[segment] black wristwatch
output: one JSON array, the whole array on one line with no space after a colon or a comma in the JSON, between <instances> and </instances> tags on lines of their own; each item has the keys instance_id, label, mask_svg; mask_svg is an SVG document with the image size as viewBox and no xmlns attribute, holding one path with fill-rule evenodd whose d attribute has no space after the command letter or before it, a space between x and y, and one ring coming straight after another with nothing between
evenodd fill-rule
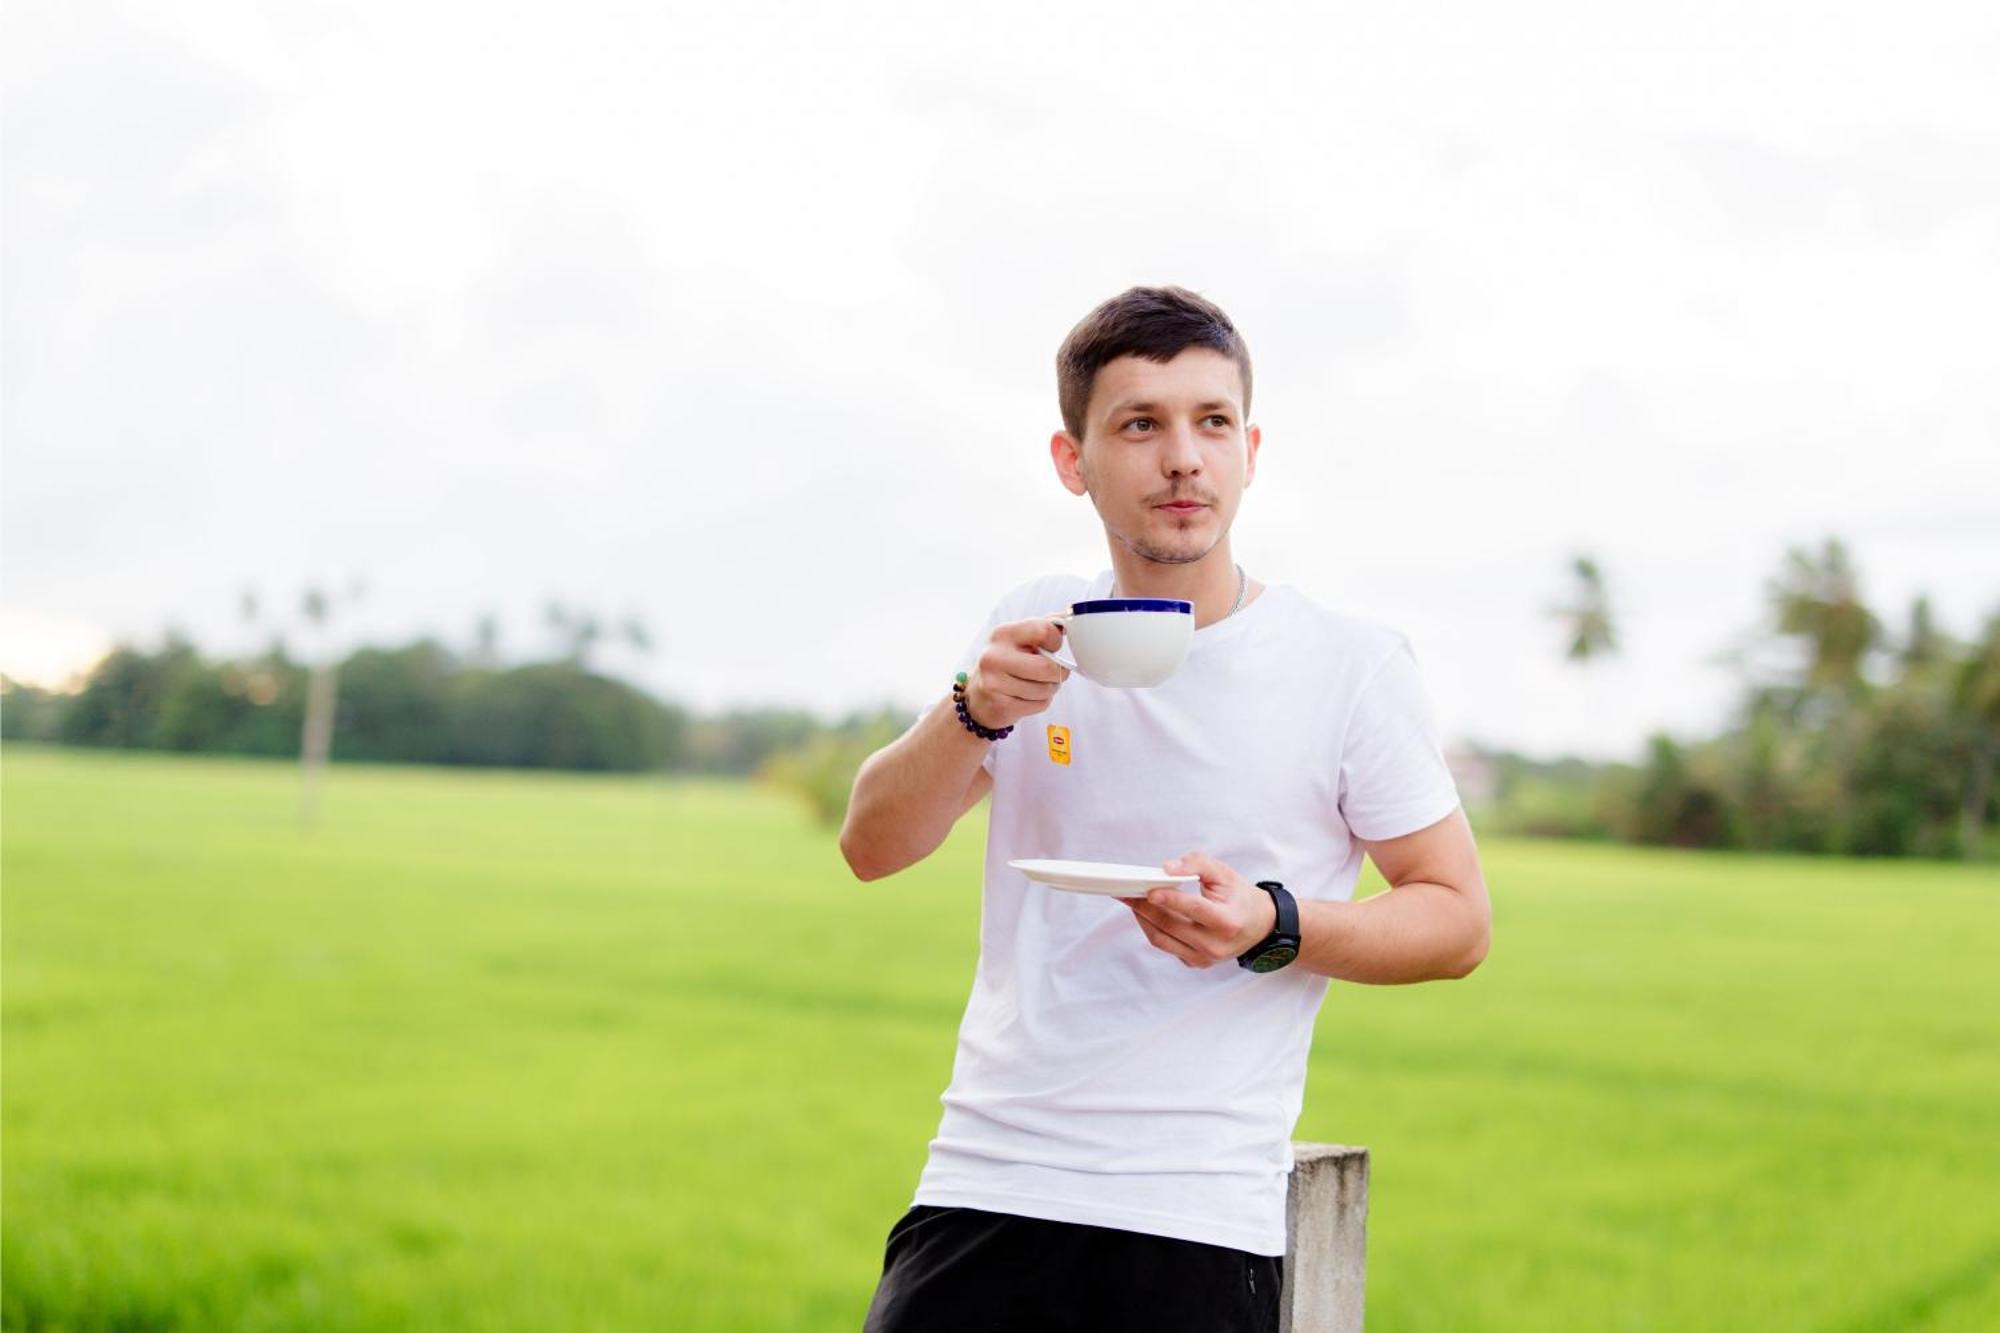
<instances>
[{"instance_id":1,"label":"black wristwatch","mask_svg":"<svg viewBox=\"0 0 2000 1333\"><path fill-rule=\"evenodd\" d=\"M1259 881L1256 886L1270 894L1276 909L1276 919L1273 930L1261 941L1238 957L1239 966L1255 973L1268 973L1284 967L1296 959L1300 950L1299 917L1296 901L1279 881Z\"/></svg>"}]
</instances>

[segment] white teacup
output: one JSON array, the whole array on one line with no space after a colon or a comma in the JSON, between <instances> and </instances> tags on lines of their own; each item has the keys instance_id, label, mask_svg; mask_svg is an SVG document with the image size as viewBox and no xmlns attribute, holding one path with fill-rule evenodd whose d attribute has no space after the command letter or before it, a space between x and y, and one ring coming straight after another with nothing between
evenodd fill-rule
<instances>
[{"instance_id":1,"label":"white teacup","mask_svg":"<svg viewBox=\"0 0 2000 1333\"><path fill-rule=\"evenodd\" d=\"M1045 649L1038 650L1055 662L1099 684L1116 687L1147 687L1161 684L1180 666L1190 648L1194 626L1193 605L1190 601L1155 598L1116 598L1075 602L1068 613L1053 618L1062 629L1075 660L1067 660Z\"/></svg>"}]
</instances>

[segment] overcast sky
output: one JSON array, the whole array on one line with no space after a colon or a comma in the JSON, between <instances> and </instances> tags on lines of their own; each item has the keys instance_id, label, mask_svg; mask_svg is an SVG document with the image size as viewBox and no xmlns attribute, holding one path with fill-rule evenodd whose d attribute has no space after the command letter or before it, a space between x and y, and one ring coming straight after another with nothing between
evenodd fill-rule
<instances>
[{"instance_id":1,"label":"overcast sky","mask_svg":"<svg viewBox=\"0 0 2000 1333\"><path fill-rule=\"evenodd\" d=\"M1248 570L1410 633L1450 735L1548 752L1629 753L1649 728L1713 728L1736 688L1714 659L1760 618L1762 587L1790 545L1844 536L1891 621L1923 589L1961 635L2000 603L2000 25L1991 4L1355 5L1237 10L1213 5L900 5L130 5L14 2L5 15L4 492L0 507L0 669L46 680L171 622L217 650L248 643L237 605L245 585L289 608L308 579L367 581L348 634L388 642L430 629L463 646L480 612L498 611L510 655L542 652L548 597L646 619L659 647L603 664L697 706L786 701L829 710L942 694L955 656L1001 591L1039 573L1104 568L1102 528L1049 467L1054 348L1087 308L1131 283L1181 282L1221 302L1249 339L1265 445L1235 533ZM1564 665L1551 607L1573 551L1600 557L1623 625L1624 655L1588 673Z\"/></svg>"}]
</instances>

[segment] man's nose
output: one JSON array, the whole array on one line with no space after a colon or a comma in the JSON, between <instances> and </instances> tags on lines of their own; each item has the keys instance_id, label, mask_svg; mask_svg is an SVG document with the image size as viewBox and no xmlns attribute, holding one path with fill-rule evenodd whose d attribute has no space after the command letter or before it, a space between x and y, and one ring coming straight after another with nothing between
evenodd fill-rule
<instances>
[{"instance_id":1,"label":"man's nose","mask_svg":"<svg viewBox=\"0 0 2000 1333\"><path fill-rule=\"evenodd\" d=\"M1169 427L1163 446L1161 461L1163 472L1170 477L1197 475L1201 467L1201 460L1192 429L1184 424Z\"/></svg>"}]
</instances>

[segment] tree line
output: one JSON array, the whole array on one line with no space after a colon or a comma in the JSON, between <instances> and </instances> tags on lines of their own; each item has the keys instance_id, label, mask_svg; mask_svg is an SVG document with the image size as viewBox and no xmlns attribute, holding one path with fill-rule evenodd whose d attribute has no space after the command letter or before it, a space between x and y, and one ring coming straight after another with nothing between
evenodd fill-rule
<instances>
[{"instance_id":1,"label":"tree line","mask_svg":"<svg viewBox=\"0 0 2000 1333\"><path fill-rule=\"evenodd\" d=\"M1738 705L1718 735L1690 741L1655 733L1633 764L1540 764L1504 756L1497 825L1513 831L1677 846L1884 856L1992 857L2000 808L1993 777L2000 754L2000 613L1990 614L1973 639L1957 639L1939 623L1928 597L1916 597L1894 629L1865 599L1858 570L1844 544L1830 538L1818 549L1794 548L1765 587L1766 619L1743 635L1729 658L1743 682ZM1565 654L1582 669L1616 649L1617 635L1603 575L1594 562L1580 557L1573 566L1575 593L1562 608Z\"/></svg>"},{"instance_id":2,"label":"tree line","mask_svg":"<svg viewBox=\"0 0 2000 1333\"><path fill-rule=\"evenodd\" d=\"M1717 735L1691 740L1656 733L1632 763L1600 764L1487 752L1499 776L1495 806L1475 813L1486 830L1679 846L1885 856L1992 857L2000 853L1995 766L2000 757L2000 612L1967 641L1952 636L1920 596L1893 630L1867 602L1847 548L1831 539L1818 550L1793 549L1766 585L1767 618L1742 636L1732 659L1743 685L1738 705ZM596 616L552 606L546 619L560 641L550 660L507 666L497 660L497 625L487 618L471 651L459 654L434 637L309 663L290 654L281 635L249 659L210 659L176 633L151 650L123 644L100 661L76 693L48 692L0 677L0 737L77 745L299 757L315 679L339 684L324 730L332 759L608 771L759 775L799 794L822 821L839 822L858 763L908 725L912 712L887 706L829 723L801 708L750 708L703 716L589 667L588 653L606 634ZM1619 648L1614 606L1600 565L1581 556L1572 563L1573 594L1559 608L1563 653L1582 672ZM636 650L650 649L643 627L631 619L617 630ZM323 627L330 599L308 593L307 620Z\"/></svg>"},{"instance_id":3,"label":"tree line","mask_svg":"<svg viewBox=\"0 0 2000 1333\"><path fill-rule=\"evenodd\" d=\"M703 716L590 668L579 655L503 667L482 650L462 655L432 637L398 647L357 649L339 660L330 750L335 760L631 772L654 771L748 775L764 769L776 755L799 751L815 738L876 717L871 713L831 726L805 709L749 708ZM156 648L122 644L100 659L76 693L52 692L0 677L0 737L80 746L299 757L312 667L278 643L250 658L212 659L181 635L169 633Z\"/></svg>"}]
</instances>

